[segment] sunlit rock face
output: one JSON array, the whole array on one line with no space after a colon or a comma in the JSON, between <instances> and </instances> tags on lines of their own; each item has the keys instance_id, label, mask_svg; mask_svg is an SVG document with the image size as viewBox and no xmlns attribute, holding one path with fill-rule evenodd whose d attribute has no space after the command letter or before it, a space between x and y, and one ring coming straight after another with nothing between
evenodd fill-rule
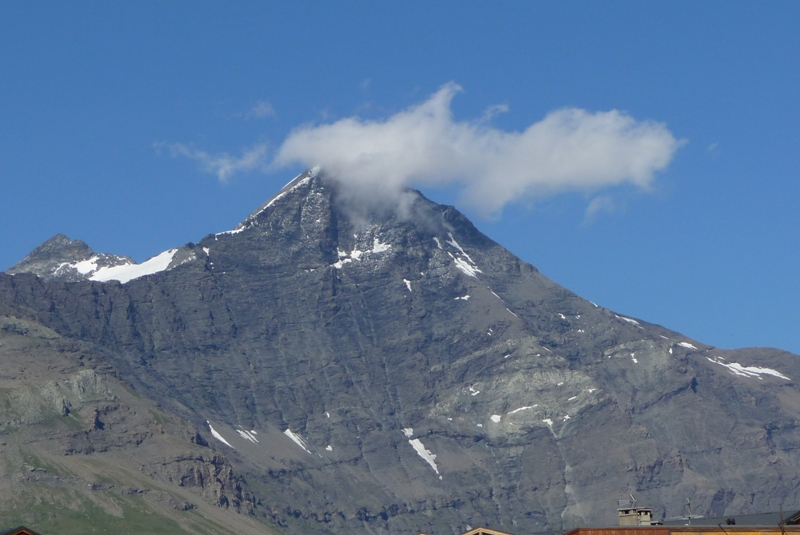
<instances>
[{"instance_id":1,"label":"sunlit rock face","mask_svg":"<svg viewBox=\"0 0 800 535\"><path fill-rule=\"evenodd\" d=\"M797 421L800 395L794 381L800 374L797 356L773 349L719 350L655 325L598 306L557 285L480 232L454 208L435 204L414 191L406 193L401 209L389 204L365 211L338 196L336 186L318 172L299 176L234 229L173 250L168 262L133 277L66 283L25 274L0 276L0 305L9 313L22 311L59 335L95 345L106 364L139 393L200 428L203 441L228 461L255 498L246 513L286 531L456 534L480 525L518 533L570 528L582 524L614 524L617 498L632 493L660 519L681 515L689 497L695 514L761 511L800 502L795 482L800 474Z\"/></svg>"}]
</instances>

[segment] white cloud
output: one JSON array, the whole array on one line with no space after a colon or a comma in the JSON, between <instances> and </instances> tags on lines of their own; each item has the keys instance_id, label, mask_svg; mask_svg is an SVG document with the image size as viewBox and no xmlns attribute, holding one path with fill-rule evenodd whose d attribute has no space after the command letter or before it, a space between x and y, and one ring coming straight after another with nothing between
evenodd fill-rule
<instances>
[{"instance_id":1,"label":"white cloud","mask_svg":"<svg viewBox=\"0 0 800 535\"><path fill-rule=\"evenodd\" d=\"M174 157L180 156L199 161L204 171L215 174L220 181L226 182L235 174L265 167L268 153L268 147L266 143L256 145L243 151L238 158L227 153L213 155L180 143L161 145L166 146Z\"/></svg>"},{"instance_id":2,"label":"white cloud","mask_svg":"<svg viewBox=\"0 0 800 535\"><path fill-rule=\"evenodd\" d=\"M259 119L269 117L274 117L276 113L273 107L269 102L265 101L258 101L255 106L248 111L245 116L245 119Z\"/></svg>"},{"instance_id":3,"label":"white cloud","mask_svg":"<svg viewBox=\"0 0 800 535\"><path fill-rule=\"evenodd\" d=\"M488 108L483 117L475 121L455 121L450 108L451 100L462 88L450 82L424 102L381 121L346 118L332 123L298 128L285 139L273 161L274 166L286 166L298 163L308 166L320 165L326 173L363 199L397 195L407 186L458 184L461 188L461 200L487 214L497 213L509 202L576 190L593 191L624 183L646 189L653 182L655 173L665 168L682 142L675 139L664 124L637 120L620 111L593 112L572 108L558 109L520 132L509 132L490 127L487 122L495 113L507 111L503 105Z\"/></svg>"},{"instance_id":4,"label":"white cloud","mask_svg":"<svg viewBox=\"0 0 800 535\"><path fill-rule=\"evenodd\" d=\"M585 210L583 224L588 225L592 223L597 218L599 214L604 212L609 213L616 212L620 207L617 201L609 195L601 195L592 199Z\"/></svg>"}]
</instances>

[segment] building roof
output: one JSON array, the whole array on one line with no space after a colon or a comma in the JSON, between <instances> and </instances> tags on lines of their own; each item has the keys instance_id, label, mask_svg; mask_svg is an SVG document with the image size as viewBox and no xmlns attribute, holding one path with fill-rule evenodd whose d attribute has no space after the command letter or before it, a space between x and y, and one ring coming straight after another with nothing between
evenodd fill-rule
<instances>
[{"instance_id":1,"label":"building roof","mask_svg":"<svg viewBox=\"0 0 800 535\"><path fill-rule=\"evenodd\" d=\"M751 514L734 514L721 517L702 517L698 518L692 517L690 522L688 519L670 519L663 522L663 526L692 526L705 527L722 525L723 526L733 525L738 526L763 527L785 525L796 525L800 524L800 510L794 509L781 512L775 512ZM732 519L736 524L728 523Z\"/></svg>"},{"instance_id":2,"label":"building roof","mask_svg":"<svg viewBox=\"0 0 800 535\"><path fill-rule=\"evenodd\" d=\"M40 534L24 526L18 526L13 528L2 531L0 531L0 535L40 535Z\"/></svg>"}]
</instances>

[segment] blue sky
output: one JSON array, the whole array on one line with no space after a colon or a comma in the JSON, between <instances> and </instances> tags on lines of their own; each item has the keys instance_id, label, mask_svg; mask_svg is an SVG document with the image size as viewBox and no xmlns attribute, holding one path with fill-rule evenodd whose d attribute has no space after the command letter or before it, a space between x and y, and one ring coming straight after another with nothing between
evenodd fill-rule
<instances>
[{"instance_id":1,"label":"blue sky","mask_svg":"<svg viewBox=\"0 0 800 535\"><path fill-rule=\"evenodd\" d=\"M656 166L645 187L629 182L592 189L564 187L557 195L526 194L489 214L463 200L463 185L425 182L417 184L434 201L458 204L480 229L557 282L604 307L665 326L717 347L774 346L800 353L800 284L796 281L800 238L800 103L800 2L437 2L345 2L174 2L0 3L0 269L8 268L40 243L59 232L85 241L96 251L130 255L136 260L234 226L303 167L298 161L279 168L268 164L293 132L352 118L380 123L423 103L448 83L459 84L450 108L454 123L474 126L493 104L508 107L489 121L493 133L517 134L559 109L584 109L591 115L617 110L641 124L659 124L680 142L667 165ZM176 146L216 162L226 153L233 162L255 147L262 152L259 164L232 169L222 181L196 158L181 156ZM603 209L587 215L591 202Z\"/></svg>"}]
</instances>

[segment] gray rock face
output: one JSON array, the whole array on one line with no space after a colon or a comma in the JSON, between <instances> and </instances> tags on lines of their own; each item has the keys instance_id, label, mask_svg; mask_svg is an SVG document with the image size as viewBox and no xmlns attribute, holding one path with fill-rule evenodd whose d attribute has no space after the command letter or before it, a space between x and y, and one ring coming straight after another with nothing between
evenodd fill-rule
<instances>
[{"instance_id":1,"label":"gray rock face","mask_svg":"<svg viewBox=\"0 0 800 535\"><path fill-rule=\"evenodd\" d=\"M131 264L135 264L131 258L103 253L97 254L84 242L80 240L71 240L63 234L58 234L35 249L21 261L7 270L8 274L27 273L32 273L47 281L55 280L72 282L86 280L98 269Z\"/></svg>"},{"instance_id":2,"label":"gray rock face","mask_svg":"<svg viewBox=\"0 0 800 535\"><path fill-rule=\"evenodd\" d=\"M203 429L203 439L243 476L255 498L252 513L291 532L458 533L478 524L519 533L615 522L615 500L632 492L661 519L680 515L688 497L696 514L759 511L798 503L798 424L800 366L796 355L772 349L719 350L658 326L623 316L589 302L554 283L482 234L454 208L434 204L415 192L409 212L352 213L326 178L304 173L232 231L210 236L183 249L183 261L157 273L121 283L44 281L29 274L0 275L0 314L26 314L61 336L95 343L106 359L138 392Z\"/></svg>"}]
</instances>

